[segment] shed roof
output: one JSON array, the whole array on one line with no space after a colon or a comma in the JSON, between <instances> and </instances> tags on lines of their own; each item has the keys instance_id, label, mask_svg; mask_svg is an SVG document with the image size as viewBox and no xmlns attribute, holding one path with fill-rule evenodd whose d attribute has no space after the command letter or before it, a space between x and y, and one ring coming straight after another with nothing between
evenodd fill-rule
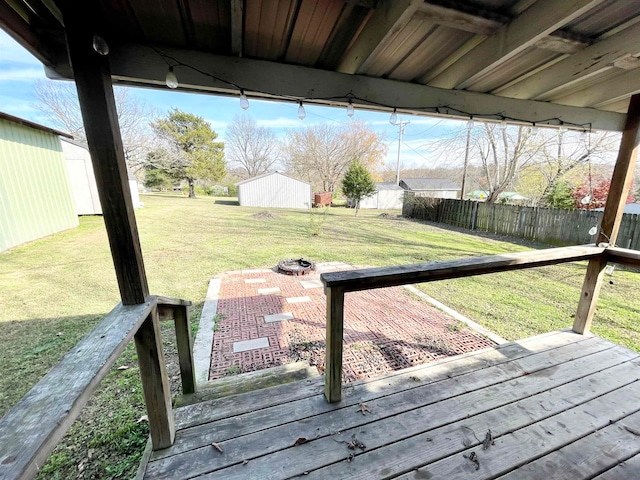
<instances>
[{"instance_id":1,"label":"shed roof","mask_svg":"<svg viewBox=\"0 0 640 480\"><path fill-rule=\"evenodd\" d=\"M59 131L34 122L17 117L0 111L0 119L8 120L12 122L49 133L59 136L68 138L69 139L74 139L70 134Z\"/></svg>"},{"instance_id":2,"label":"shed roof","mask_svg":"<svg viewBox=\"0 0 640 480\"><path fill-rule=\"evenodd\" d=\"M109 59L112 76L115 82L164 88L168 64L174 65L181 89L238 95L242 88L248 96L344 106L351 102L357 107L405 113L443 115L518 122L622 130L629 97L640 90L640 3L626 0L477 0L468 3L455 0L184 0L100 0L76 3L68 0L12 0L0 8L0 25L46 65L51 78L73 78L65 44L64 16L75 17L103 36L110 45Z\"/></svg>"},{"instance_id":3,"label":"shed roof","mask_svg":"<svg viewBox=\"0 0 640 480\"><path fill-rule=\"evenodd\" d=\"M404 183L409 190L421 191L422 190L461 190L461 187L456 184L451 180L443 178L408 178L404 179L401 179L401 183Z\"/></svg>"},{"instance_id":4,"label":"shed roof","mask_svg":"<svg viewBox=\"0 0 640 480\"><path fill-rule=\"evenodd\" d=\"M387 190L404 190L403 188L398 185L394 182L377 182L376 184L375 182L375 187L376 191Z\"/></svg>"},{"instance_id":5,"label":"shed roof","mask_svg":"<svg viewBox=\"0 0 640 480\"><path fill-rule=\"evenodd\" d=\"M238 186L266 177L273 175L280 175L304 184L311 186L311 184L307 182L297 179L289 175L279 172L275 171L277 172L271 172L260 175L246 179L236 183L235 185Z\"/></svg>"}]
</instances>

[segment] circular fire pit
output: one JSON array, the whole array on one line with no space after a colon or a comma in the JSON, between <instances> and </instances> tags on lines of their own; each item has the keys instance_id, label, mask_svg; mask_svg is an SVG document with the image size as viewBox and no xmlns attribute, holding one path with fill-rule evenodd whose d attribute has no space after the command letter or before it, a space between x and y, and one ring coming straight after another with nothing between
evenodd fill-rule
<instances>
[{"instance_id":1,"label":"circular fire pit","mask_svg":"<svg viewBox=\"0 0 640 480\"><path fill-rule=\"evenodd\" d=\"M301 258L299 259L290 259L284 260L278 263L277 270L279 273L298 276L311 274L316 268L314 263L310 261Z\"/></svg>"}]
</instances>

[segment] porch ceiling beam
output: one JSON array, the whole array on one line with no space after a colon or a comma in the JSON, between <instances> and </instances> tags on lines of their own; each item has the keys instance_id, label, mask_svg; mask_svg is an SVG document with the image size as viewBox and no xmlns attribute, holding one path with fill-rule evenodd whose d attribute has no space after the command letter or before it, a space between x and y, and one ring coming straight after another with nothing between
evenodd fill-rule
<instances>
[{"instance_id":1,"label":"porch ceiling beam","mask_svg":"<svg viewBox=\"0 0 640 480\"><path fill-rule=\"evenodd\" d=\"M47 43L40 38L26 21L9 5L4 0L0 0L0 28L4 30L13 38L25 48L41 62L45 65L53 66L56 62L56 56Z\"/></svg>"},{"instance_id":2,"label":"porch ceiling beam","mask_svg":"<svg viewBox=\"0 0 640 480\"><path fill-rule=\"evenodd\" d=\"M243 37L244 15L244 0L231 0L231 51L234 56L242 57L243 51Z\"/></svg>"},{"instance_id":3,"label":"porch ceiling beam","mask_svg":"<svg viewBox=\"0 0 640 480\"><path fill-rule=\"evenodd\" d=\"M600 4L604 0L568 0L560 2L556 0L539 0L509 24L505 26L431 81L429 85L442 88L466 88L491 71L509 60L524 50L535 45L538 41Z\"/></svg>"},{"instance_id":4,"label":"porch ceiling beam","mask_svg":"<svg viewBox=\"0 0 640 480\"><path fill-rule=\"evenodd\" d=\"M521 119L543 125L545 119L559 117L565 122L579 124L591 123L594 129L619 131L623 128L625 115L620 113L564 106L550 103L511 99L482 93L445 90L417 84L357 75L350 75L305 67L251 59L220 56L189 50L161 48L162 51L189 65L244 88L249 96L270 99L302 99L307 103L340 106L346 106L348 102L346 96L350 93L357 98L352 99L355 106L371 110L390 111L396 106L399 111L411 114L433 114L437 106L443 116L466 118L466 114L454 110L471 113L478 119L497 120L500 115ZM140 45L113 45L109 57L114 80L126 84L152 86L165 89L166 63L153 49ZM237 88L186 67L176 67L175 71L182 90L220 94L239 95ZM67 67L61 64L58 71L64 73Z\"/></svg>"},{"instance_id":5,"label":"porch ceiling beam","mask_svg":"<svg viewBox=\"0 0 640 480\"><path fill-rule=\"evenodd\" d=\"M640 50L640 22L604 40L595 43L537 74L500 91L500 95L504 95L513 98L530 98L534 99L551 96L556 88L566 86L571 83L587 78L609 67L615 62L629 55L637 54Z\"/></svg>"},{"instance_id":6,"label":"porch ceiling beam","mask_svg":"<svg viewBox=\"0 0 640 480\"><path fill-rule=\"evenodd\" d=\"M337 70L343 73L353 74L367 69L371 61L387 44L409 21L424 0L380 0L375 11L354 43L342 60Z\"/></svg>"}]
</instances>

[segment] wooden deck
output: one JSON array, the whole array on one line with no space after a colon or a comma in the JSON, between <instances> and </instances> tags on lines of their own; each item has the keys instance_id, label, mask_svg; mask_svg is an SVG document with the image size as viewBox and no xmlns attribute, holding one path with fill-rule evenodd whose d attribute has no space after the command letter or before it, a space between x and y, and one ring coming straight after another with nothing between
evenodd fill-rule
<instances>
[{"instance_id":1,"label":"wooden deck","mask_svg":"<svg viewBox=\"0 0 640 480\"><path fill-rule=\"evenodd\" d=\"M170 448L152 453L143 478L155 479L282 479L289 478L322 479L372 479L383 478L428 479L507 478L511 479L554 478L596 478L600 480L640 478L640 355L600 338L565 332L552 333L347 385L341 403L328 405L323 396L322 378L311 379L176 409L176 443Z\"/></svg>"}]
</instances>

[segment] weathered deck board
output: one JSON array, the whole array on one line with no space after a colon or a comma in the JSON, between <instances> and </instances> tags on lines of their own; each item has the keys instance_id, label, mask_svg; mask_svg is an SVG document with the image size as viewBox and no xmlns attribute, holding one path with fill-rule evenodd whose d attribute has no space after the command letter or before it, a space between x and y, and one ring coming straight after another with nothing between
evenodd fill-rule
<instances>
[{"instance_id":1,"label":"weathered deck board","mask_svg":"<svg viewBox=\"0 0 640 480\"><path fill-rule=\"evenodd\" d=\"M404 478L484 478L508 473L517 468L524 469L546 455L571 455L571 442L592 438L600 443L623 436L629 446L620 455L611 457L608 464L593 457L592 476L632 456L640 447L640 439L627 430L620 434L608 421L626 417L631 429L636 428L636 417L630 416L640 409L640 357L635 353L596 337L586 337L564 332L557 332L497 348L399 372L383 377L354 383L346 389L343 401L332 405L325 402L319 385L289 384L289 390L304 389L305 395L288 394L285 402L272 396L273 405L269 405L267 391L250 393L241 403L212 401L198 412L213 412L206 423L194 420L191 427L179 428L174 447L153 453L146 471L146 478L162 479L197 478L258 478L265 479L288 478L306 473L305 478L390 478L407 474ZM482 450L482 440L490 427L495 438L495 444L486 452ZM462 456L472 451L480 457L481 470ZM367 448L351 450L346 445L356 437ZM257 393L259 399L257 408L251 408L249 398ZM363 402L370 411L365 415L357 409ZM297 438L307 438L307 442L294 447ZM222 454L210 445L214 442L222 448Z\"/></svg>"},{"instance_id":2,"label":"weathered deck board","mask_svg":"<svg viewBox=\"0 0 640 480\"><path fill-rule=\"evenodd\" d=\"M636 478L640 478L640 454L637 455L614 467L600 475L594 478L594 480L627 480Z\"/></svg>"}]
</instances>

